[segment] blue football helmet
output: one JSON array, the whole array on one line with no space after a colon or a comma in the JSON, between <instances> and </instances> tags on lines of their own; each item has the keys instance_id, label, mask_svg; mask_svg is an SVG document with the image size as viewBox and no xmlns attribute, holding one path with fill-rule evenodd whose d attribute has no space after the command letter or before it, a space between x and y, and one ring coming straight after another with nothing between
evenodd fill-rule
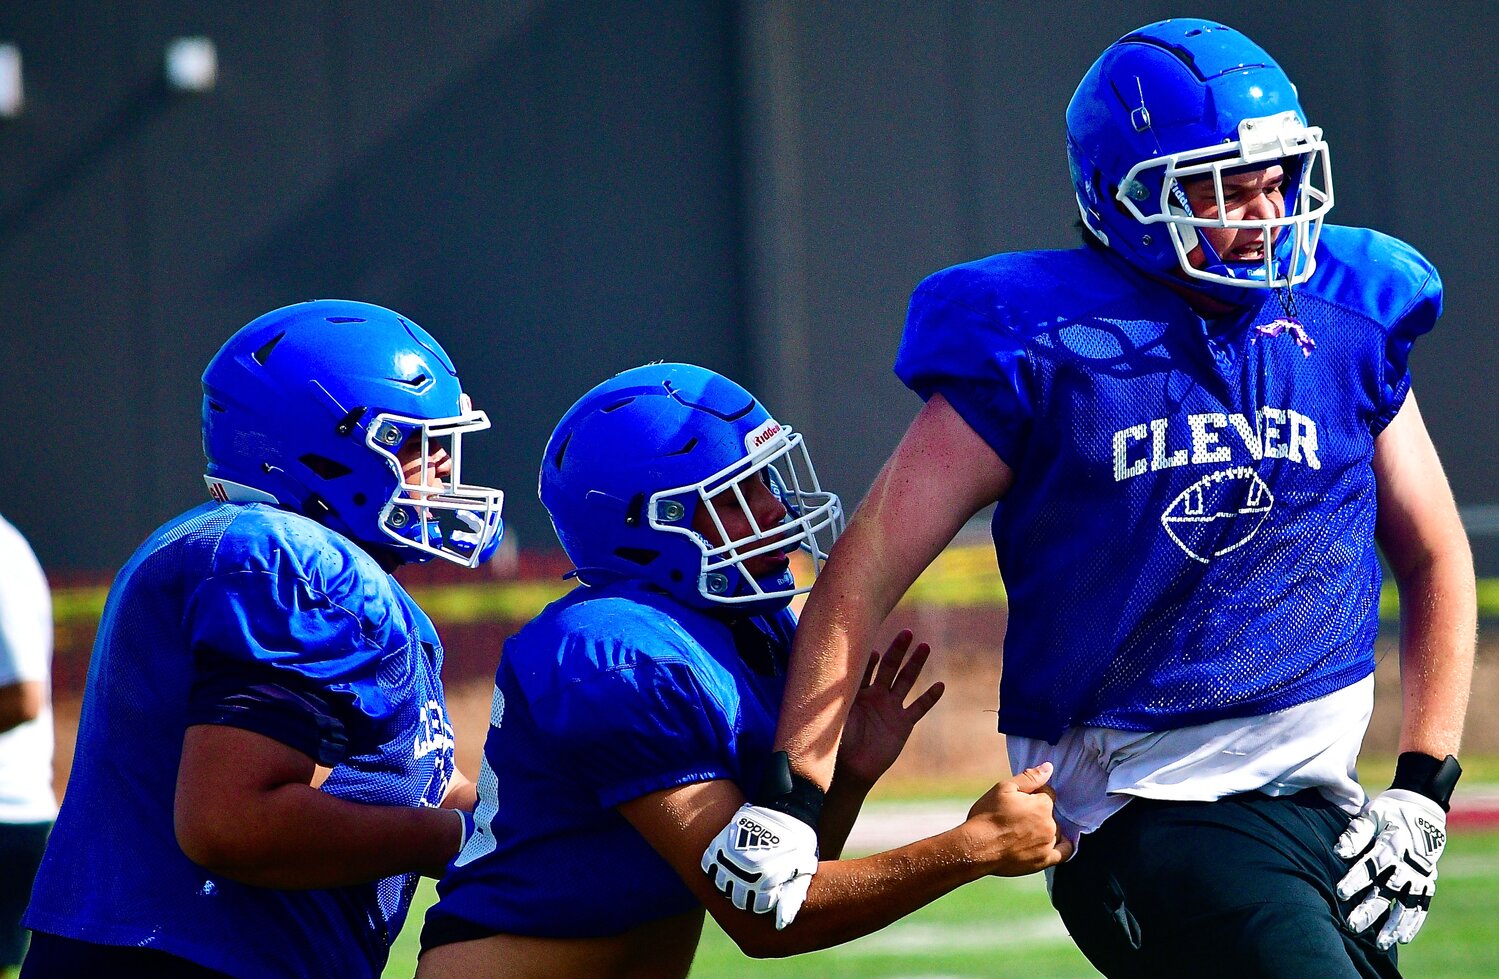
<instances>
[{"instance_id":1,"label":"blue football helmet","mask_svg":"<svg viewBox=\"0 0 1499 979\"><path fill-rule=\"evenodd\" d=\"M202 431L210 495L221 501L266 501L300 512L396 562L422 562L438 556L472 568L493 554L502 533L502 491L461 483L462 435L489 428L487 415L473 409L444 350L424 329L387 308L353 301L321 300L287 306L262 315L235 333L211 360L203 375ZM397 454L417 451L409 483Z\"/></svg>"},{"instance_id":2,"label":"blue football helmet","mask_svg":"<svg viewBox=\"0 0 1499 979\"><path fill-rule=\"evenodd\" d=\"M1153 274L1183 272L1196 289L1231 302L1243 302L1243 290L1288 287L1305 281L1315 269L1315 249L1323 220L1334 203L1330 159L1320 128L1308 126L1293 83L1262 48L1234 29L1207 20L1175 19L1154 23L1122 37L1103 52L1078 85L1066 114L1070 168L1083 223L1100 241L1140 269ZM1267 167L1279 163L1286 171L1284 216L1266 220L1226 220L1222 176L1237 169ZM1200 227L1263 229L1266 243L1263 261L1226 262L1195 229ZM1196 178L1214 180L1220 217L1201 218L1194 215L1180 182ZM1201 268L1193 265L1187 255L1201 246Z\"/></svg>"},{"instance_id":3,"label":"blue football helmet","mask_svg":"<svg viewBox=\"0 0 1499 979\"><path fill-rule=\"evenodd\" d=\"M789 568L758 580L745 569L745 562L760 555L805 549L819 570L844 521L839 497L821 489L801 435L780 423L744 388L715 372L692 365L659 363L628 370L594 387L569 409L550 436L541 468L538 492L561 542L584 583L596 584L619 578L643 578L694 608L731 607L739 614L764 614L781 608L812 585L797 585ZM748 483L763 479L788 511L779 525L759 527L746 500ZM750 532L730 540L722 514L736 505ZM721 544L694 530L694 517L704 506Z\"/></svg>"}]
</instances>

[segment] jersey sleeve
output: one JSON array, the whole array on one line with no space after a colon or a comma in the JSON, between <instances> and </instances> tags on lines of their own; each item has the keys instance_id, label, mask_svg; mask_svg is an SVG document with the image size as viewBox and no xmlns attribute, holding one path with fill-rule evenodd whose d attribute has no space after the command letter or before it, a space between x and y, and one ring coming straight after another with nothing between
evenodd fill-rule
<instances>
[{"instance_id":1,"label":"jersey sleeve","mask_svg":"<svg viewBox=\"0 0 1499 979\"><path fill-rule=\"evenodd\" d=\"M961 268L947 270L930 277L913 292L904 333L894 368L901 381L925 401L940 393L966 422L1006 463L1014 465L1022 454L1030 432L1034 409L1032 364L1022 337L999 322L994 311L985 308L985 301L962 287Z\"/></svg>"},{"instance_id":2,"label":"jersey sleeve","mask_svg":"<svg viewBox=\"0 0 1499 979\"><path fill-rule=\"evenodd\" d=\"M1415 266L1414 273L1420 284L1414 296L1386 331L1384 339L1382 378L1373 427L1374 434L1378 435L1395 417L1403 405L1411 386L1409 359L1415 340L1432 329L1442 310L1443 296L1441 279L1435 268L1414 250L1409 250L1409 261Z\"/></svg>"},{"instance_id":3,"label":"jersey sleeve","mask_svg":"<svg viewBox=\"0 0 1499 979\"><path fill-rule=\"evenodd\" d=\"M347 757L350 743L362 741L391 707L379 679L382 652L394 631L390 596L340 554L272 550L265 560L253 557L236 562L245 566L209 576L197 586L187 607L185 623L193 651L195 673L187 722L224 724L265 734L332 767Z\"/></svg>"},{"instance_id":4,"label":"jersey sleeve","mask_svg":"<svg viewBox=\"0 0 1499 979\"><path fill-rule=\"evenodd\" d=\"M642 659L634 664L606 670L565 685L532 707L539 726L558 738L578 780L591 788L601 806L612 807L661 789L732 777L731 755L733 735L726 707L714 697L689 663L675 660Z\"/></svg>"}]
</instances>

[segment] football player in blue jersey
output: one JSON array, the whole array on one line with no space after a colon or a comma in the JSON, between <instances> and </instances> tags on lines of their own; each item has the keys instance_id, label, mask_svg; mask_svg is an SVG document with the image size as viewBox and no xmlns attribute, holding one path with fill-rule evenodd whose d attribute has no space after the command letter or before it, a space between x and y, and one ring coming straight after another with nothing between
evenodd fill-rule
<instances>
[{"instance_id":1,"label":"football player in blue jersey","mask_svg":"<svg viewBox=\"0 0 1499 979\"><path fill-rule=\"evenodd\" d=\"M904 848L855 860L836 860L864 795L898 755L913 725L941 696L937 684L906 705L927 653L904 632L863 676L818 837L805 845L824 859L793 928L778 931L771 916L740 915L725 894L732 873L752 874L760 854L777 851L785 834L813 835L806 822L780 810L735 820L747 863L704 877L699 857L712 836L758 789L782 799L789 771L771 748L795 619L787 603L808 588L794 581L787 554L805 547L819 563L842 522L840 501L820 487L800 435L778 421L744 388L705 368L659 363L624 372L588 391L555 427L541 466L540 496L583 585L554 603L504 645L478 786L477 829L445 877L422 934L421 979L467 976L686 976L699 939L705 907L743 949L756 956L785 955L831 945L868 933L981 875L1027 873L1061 859L1042 766L989 791L959 827Z\"/></svg>"},{"instance_id":2,"label":"football player in blue jersey","mask_svg":"<svg viewBox=\"0 0 1499 979\"><path fill-rule=\"evenodd\" d=\"M277 309L250 322L225 343L204 371L202 417L210 501L165 524L139 548L114 580L95 643L69 786L37 880L26 922L36 935L22 974L28 978L97 975L284 977L377 977L406 914L418 873L439 874L472 826L473 786L456 772L440 674L444 654L431 622L389 572L400 564L441 557L471 568L490 555L501 533L501 492L461 482L463 437L490 425L462 391L456 370L440 345L415 323L379 305L318 300Z\"/></svg>"},{"instance_id":3,"label":"football player in blue jersey","mask_svg":"<svg viewBox=\"0 0 1499 979\"><path fill-rule=\"evenodd\" d=\"M1010 602L998 717L1014 767L1054 758L1057 821L1080 846L1052 875L1052 901L1088 959L1110 976L1233 975L1273 976L1396 975L1395 946L1414 937L1432 900L1470 679L1476 624L1472 560L1450 491L1410 386L1409 350L1441 312L1440 277L1412 246L1370 230L1323 225L1334 198L1327 146L1276 61L1243 33L1207 20L1171 20L1144 26L1113 43L1084 76L1067 110L1068 151L1086 245L1070 251L999 254L934 273L915 290L895 371L925 402L833 552L799 627L776 744L790 753L797 792L826 786L870 635L908 586L969 518L996 501L992 533ZM1370 799L1355 779L1355 762L1371 712L1381 574L1376 545L1385 553L1401 595L1403 722L1393 784ZM798 886L811 858L788 853L744 890L764 910ZM730 826L713 849L742 861Z\"/></svg>"}]
</instances>

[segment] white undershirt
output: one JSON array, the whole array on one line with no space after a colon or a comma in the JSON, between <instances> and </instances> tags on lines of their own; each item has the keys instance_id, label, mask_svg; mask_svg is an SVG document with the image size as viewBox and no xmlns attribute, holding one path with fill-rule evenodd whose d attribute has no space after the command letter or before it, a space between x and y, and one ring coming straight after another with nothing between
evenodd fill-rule
<instances>
[{"instance_id":1,"label":"white undershirt","mask_svg":"<svg viewBox=\"0 0 1499 979\"><path fill-rule=\"evenodd\" d=\"M49 822L56 816L56 804L52 786L53 731L50 690L50 671L53 646L53 629L49 589L41 568L27 542L12 525L0 517L0 686L39 680L45 689L39 716L0 734L0 822L13 823Z\"/></svg>"},{"instance_id":2,"label":"white undershirt","mask_svg":"<svg viewBox=\"0 0 1499 979\"><path fill-rule=\"evenodd\" d=\"M1009 759L1015 773L1050 760L1056 768L1050 783L1056 792L1055 812L1060 829L1073 841L1098 828L1133 797L1183 801L1208 801L1256 790L1271 796L1289 795L1312 787L1348 813L1360 812L1367 797L1355 777L1355 764L1373 709L1374 683L1372 675L1321 698L1266 715L1229 719L1159 732L1139 732L1097 727L1069 727L1056 746L1039 739L1007 736Z\"/></svg>"}]
</instances>

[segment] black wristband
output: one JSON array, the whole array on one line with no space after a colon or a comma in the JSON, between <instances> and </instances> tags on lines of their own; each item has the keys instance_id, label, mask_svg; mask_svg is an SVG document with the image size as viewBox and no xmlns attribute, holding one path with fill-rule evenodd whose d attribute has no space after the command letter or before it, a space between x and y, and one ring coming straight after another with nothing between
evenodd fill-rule
<instances>
[{"instance_id":1,"label":"black wristband","mask_svg":"<svg viewBox=\"0 0 1499 979\"><path fill-rule=\"evenodd\" d=\"M1419 752L1404 752L1399 755L1391 788L1412 791L1434 800L1445 811L1449 810L1451 797L1462 770L1455 756L1449 754L1441 762L1429 755Z\"/></svg>"},{"instance_id":2,"label":"black wristband","mask_svg":"<svg viewBox=\"0 0 1499 979\"><path fill-rule=\"evenodd\" d=\"M771 757L758 793L753 801L755 805L781 812L805 823L817 830L825 794L814 782L793 772L790 767L788 754L782 750L774 753Z\"/></svg>"}]
</instances>

